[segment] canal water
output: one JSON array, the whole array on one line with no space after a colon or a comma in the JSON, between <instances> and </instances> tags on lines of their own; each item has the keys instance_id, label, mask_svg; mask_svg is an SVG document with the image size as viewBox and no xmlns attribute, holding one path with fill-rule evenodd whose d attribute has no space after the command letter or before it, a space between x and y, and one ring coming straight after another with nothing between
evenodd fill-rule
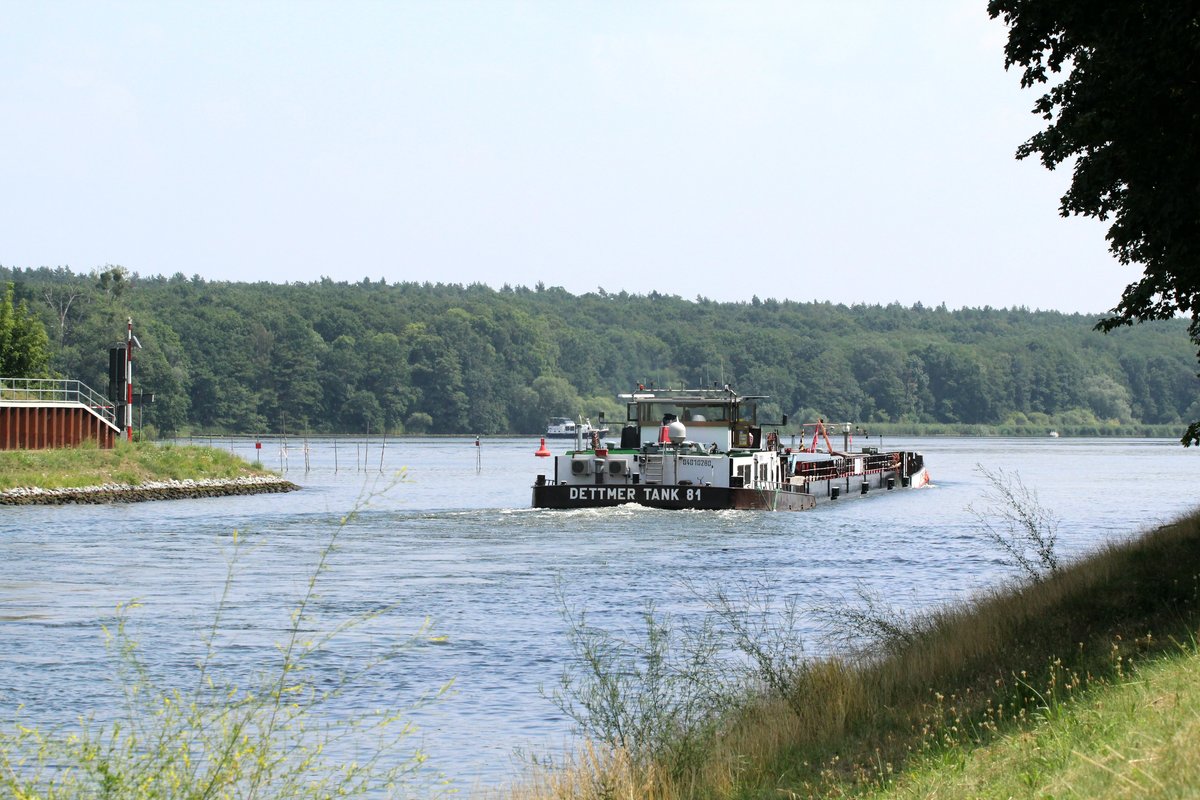
<instances>
[{"instance_id":1,"label":"canal water","mask_svg":"<svg viewBox=\"0 0 1200 800\"><path fill-rule=\"evenodd\" d=\"M557 754L570 742L571 724L544 695L572 659L560 610L564 602L588 611L590 624L631 631L647 602L684 617L704 608L686 584L731 591L748 582L769 582L803 609L865 588L909 610L958 599L1016 574L983 536L968 506L980 504L987 485L976 465L1016 473L1061 520L1059 550L1069 558L1149 528L1196 506L1200 453L1171 440L967 439L884 440L883 446L922 449L934 483L923 490L879 492L800 513L656 511L632 507L565 512L529 509L533 476L550 465L534 457L537 439L467 439L275 441L220 439L207 442L281 470L304 489L290 494L121 505L6 508L0 513L0 722L6 724L21 705L23 719L47 726L70 725L83 715L110 718L119 696L102 631L119 604L138 600L128 625L154 678L168 685L188 686L222 594L237 530L240 546L218 636L220 668L247 680L276 663L276 648L325 548L336 537L311 610L317 633L381 608L383 615L338 636L311 667L332 677L389 651L428 619L443 641L412 646L353 685L327 711L333 718L374 708L403 708L452 679L451 694L412 714L432 772L442 772L461 789L504 783L520 770L514 751ZM807 630L811 653L822 649L815 620Z\"/></svg>"}]
</instances>

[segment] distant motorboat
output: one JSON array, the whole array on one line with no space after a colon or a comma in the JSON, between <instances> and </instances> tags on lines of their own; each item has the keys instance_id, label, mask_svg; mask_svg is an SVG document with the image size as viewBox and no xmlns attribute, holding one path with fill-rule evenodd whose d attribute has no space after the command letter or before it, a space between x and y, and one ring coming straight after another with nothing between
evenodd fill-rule
<instances>
[{"instance_id":1,"label":"distant motorboat","mask_svg":"<svg viewBox=\"0 0 1200 800\"><path fill-rule=\"evenodd\" d=\"M1052 438L1059 438L1060 434L1056 431L1053 430L1049 432L1049 436Z\"/></svg>"},{"instance_id":2,"label":"distant motorboat","mask_svg":"<svg viewBox=\"0 0 1200 800\"><path fill-rule=\"evenodd\" d=\"M566 417L551 417L546 432L546 438L565 439L574 439L578 436L584 437L585 441L590 438L593 432L604 437L610 430L605 427L593 427L589 419L578 422Z\"/></svg>"}]
</instances>

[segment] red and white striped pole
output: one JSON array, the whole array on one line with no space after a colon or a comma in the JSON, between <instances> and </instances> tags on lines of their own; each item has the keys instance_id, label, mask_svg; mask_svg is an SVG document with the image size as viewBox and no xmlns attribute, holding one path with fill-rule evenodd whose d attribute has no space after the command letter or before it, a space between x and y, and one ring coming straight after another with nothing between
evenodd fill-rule
<instances>
[{"instance_id":1,"label":"red and white striped pole","mask_svg":"<svg viewBox=\"0 0 1200 800\"><path fill-rule=\"evenodd\" d=\"M126 366L125 373L126 391L125 424L127 440L131 442L133 437L133 414L132 410L133 400L132 375L133 351L133 341L132 320L130 316L127 322Z\"/></svg>"}]
</instances>

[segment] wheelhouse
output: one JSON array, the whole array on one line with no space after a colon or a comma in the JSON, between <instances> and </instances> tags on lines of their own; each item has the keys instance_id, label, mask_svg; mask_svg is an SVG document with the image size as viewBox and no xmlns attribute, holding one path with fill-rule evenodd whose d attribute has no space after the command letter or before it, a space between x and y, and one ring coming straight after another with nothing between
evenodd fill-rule
<instances>
[{"instance_id":1,"label":"wheelhouse","mask_svg":"<svg viewBox=\"0 0 1200 800\"><path fill-rule=\"evenodd\" d=\"M683 392L643 390L618 396L626 401L627 409L626 433L622 436L622 446L636 448L659 441L661 428L677 420L686 426L689 440L704 445L715 445L719 451L753 447L761 440L757 415L758 403L765 396L742 396L725 387L721 388L687 390Z\"/></svg>"}]
</instances>

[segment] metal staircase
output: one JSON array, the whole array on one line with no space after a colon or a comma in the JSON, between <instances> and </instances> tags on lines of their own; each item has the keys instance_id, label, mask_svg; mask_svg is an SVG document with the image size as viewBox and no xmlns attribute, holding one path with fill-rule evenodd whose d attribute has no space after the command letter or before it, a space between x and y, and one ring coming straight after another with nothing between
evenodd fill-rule
<instances>
[{"instance_id":1,"label":"metal staircase","mask_svg":"<svg viewBox=\"0 0 1200 800\"><path fill-rule=\"evenodd\" d=\"M644 483L651 484L662 484L664 476L664 460L662 455L646 455L643 467L642 479Z\"/></svg>"}]
</instances>

